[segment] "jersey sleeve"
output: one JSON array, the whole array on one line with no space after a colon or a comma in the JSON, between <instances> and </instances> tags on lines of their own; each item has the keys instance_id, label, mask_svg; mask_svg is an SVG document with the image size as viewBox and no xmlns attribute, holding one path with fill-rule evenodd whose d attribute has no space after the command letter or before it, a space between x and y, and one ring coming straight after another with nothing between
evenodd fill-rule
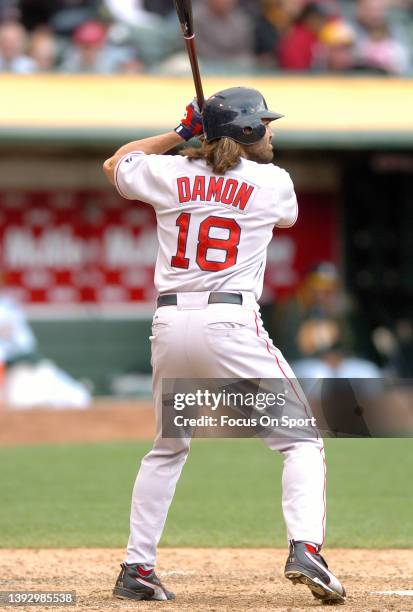
<instances>
[{"instance_id":1,"label":"jersey sleeve","mask_svg":"<svg viewBox=\"0 0 413 612\"><path fill-rule=\"evenodd\" d=\"M160 155L147 155L139 151L125 154L119 161L116 167L114 176L115 180L115 185L120 195L125 198L131 200L140 200L149 204L156 208L162 205L166 195L166 177L168 174L168 156Z\"/></svg>"},{"instance_id":2,"label":"jersey sleeve","mask_svg":"<svg viewBox=\"0 0 413 612\"><path fill-rule=\"evenodd\" d=\"M280 174L278 180L278 191L277 214L276 227L283 228L287 228L291 227L296 223L298 216L298 204L292 181L288 173L284 170L280 169Z\"/></svg>"}]
</instances>

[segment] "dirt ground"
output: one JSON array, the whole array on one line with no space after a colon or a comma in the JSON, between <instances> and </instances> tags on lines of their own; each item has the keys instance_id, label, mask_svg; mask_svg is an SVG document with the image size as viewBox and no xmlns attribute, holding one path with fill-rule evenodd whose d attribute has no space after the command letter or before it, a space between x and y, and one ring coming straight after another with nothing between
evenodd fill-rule
<instances>
[{"instance_id":1,"label":"dirt ground","mask_svg":"<svg viewBox=\"0 0 413 612\"><path fill-rule=\"evenodd\" d=\"M154 415L151 401L138 401L98 400L89 410L47 410L43 409L21 410L0 409L0 446L26 444L85 442L91 442L121 440L149 440L153 438L154 430Z\"/></svg>"},{"instance_id":2,"label":"dirt ground","mask_svg":"<svg viewBox=\"0 0 413 612\"><path fill-rule=\"evenodd\" d=\"M188 610L192 612L221 611L313 610L321 607L305 586L294 586L282 577L286 555L286 550L254 549L161 549L159 553L159 572L165 583L178 596L174 602L131 602L113 599L111 592L124 551L111 549L5 550L0 550L0 590L65 591L76 591L78 603L65 609L103 611L132 609L153 612L156 608L174 611ZM0 445L5 445L118 440L151 439L154 430L153 413L150 403L100 401L87 411L52 411L44 410L0 412ZM396 595L379 595L380 591L413 591L413 553L408 550L334 550L326 551L328 562L344 583L348 593L348 601L344 609L348 610L376 612L413 610L413 597ZM51 609L45 606L15 606L28 612ZM0 612L14 608L0 605Z\"/></svg>"},{"instance_id":3,"label":"dirt ground","mask_svg":"<svg viewBox=\"0 0 413 612\"><path fill-rule=\"evenodd\" d=\"M312 596L308 589L301 585L294 586L283 578L282 571L286 556L286 551L263 549L246 550L234 549L161 549L159 555L159 572L165 583L176 595L176 600L169 602L136 602L114 599L111 594L123 551L111 549L62 549L58 550L0 550L0 564L2 568L0 590L76 591L78 603L65 609L98 611L135 609L143 612L158 609L174 612L188 610L192 612L223 611L313 610L322 607ZM413 557L410 551L398 550L371 551L367 550L335 550L328 551L328 562L347 587L348 601L343 610L378 612L413 610L413 597L392 595L378 595L377 591L407 590L413 588ZM21 611L33 612L47 608L34 606L18 606ZM12 607L4 607L5 612Z\"/></svg>"}]
</instances>

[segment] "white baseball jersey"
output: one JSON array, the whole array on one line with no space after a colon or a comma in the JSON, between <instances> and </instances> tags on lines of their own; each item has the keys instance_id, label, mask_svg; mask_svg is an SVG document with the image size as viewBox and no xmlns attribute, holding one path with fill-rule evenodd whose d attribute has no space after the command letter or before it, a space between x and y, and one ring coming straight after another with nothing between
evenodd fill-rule
<instances>
[{"instance_id":1,"label":"white baseball jersey","mask_svg":"<svg viewBox=\"0 0 413 612\"><path fill-rule=\"evenodd\" d=\"M273 344L263 326L255 299L247 299L241 304L207 304L208 291L247 292L245 297L259 299L262 289L267 247L272 238L274 226L287 227L293 225L297 217L297 203L292 183L287 172L271 164L260 164L243 159L237 167L222 176L214 174L203 160L190 161L182 156L147 155L133 151L119 161L115 173L116 186L122 196L147 202L154 207L157 217L159 249L154 283L161 294L177 293L177 306L156 308L150 339L152 345L153 391L157 430L154 448L143 458L133 491L130 523L131 527L126 562L155 567L157 546L163 531L169 507L189 449L189 436L163 437L163 379L221 378L284 378L301 416L309 415L307 404L293 372L281 353ZM325 466L322 440L315 436L303 441L282 436L263 438L268 447L283 453L283 510L289 539L322 545L324 537L325 517Z\"/></svg>"},{"instance_id":2,"label":"white baseball jersey","mask_svg":"<svg viewBox=\"0 0 413 612\"><path fill-rule=\"evenodd\" d=\"M203 160L190 160L181 156L147 155L140 152L127 153L119 162L115 172L116 187L124 198L146 202L153 206L156 212L159 248L155 274L155 286L160 294L182 292L213 291L250 291L258 300L262 291L267 247L272 238L274 226L285 228L294 225L298 215L298 206L291 179L286 171L272 164L260 164L242 158L241 163L223 176L215 174Z\"/></svg>"}]
</instances>

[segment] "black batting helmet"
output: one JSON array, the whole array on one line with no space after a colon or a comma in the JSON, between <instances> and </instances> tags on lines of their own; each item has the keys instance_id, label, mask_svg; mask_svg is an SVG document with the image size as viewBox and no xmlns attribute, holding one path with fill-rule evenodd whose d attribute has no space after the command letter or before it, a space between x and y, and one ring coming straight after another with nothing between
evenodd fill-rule
<instances>
[{"instance_id":1,"label":"black batting helmet","mask_svg":"<svg viewBox=\"0 0 413 612\"><path fill-rule=\"evenodd\" d=\"M255 144L265 136L266 128L261 119L267 119L271 121L281 118L283 115L268 110L267 102L258 90L242 87L234 87L219 92L210 97L206 102L203 111L203 119L205 139L209 142L224 137L229 138L243 145Z\"/></svg>"}]
</instances>

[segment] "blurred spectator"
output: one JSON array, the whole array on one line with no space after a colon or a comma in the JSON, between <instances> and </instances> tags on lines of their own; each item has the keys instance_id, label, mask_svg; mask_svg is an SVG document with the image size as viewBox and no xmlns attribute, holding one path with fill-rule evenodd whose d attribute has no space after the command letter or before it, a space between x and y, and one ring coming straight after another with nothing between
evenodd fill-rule
<instances>
[{"instance_id":1,"label":"blurred spectator","mask_svg":"<svg viewBox=\"0 0 413 612\"><path fill-rule=\"evenodd\" d=\"M346 297L340 288L338 274L334 265L328 262L321 262L305 278L296 295L293 299L278 307L277 318L277 329L274 334L281 349L293 363L293 369L297 376L305 378L314 378L334 376L343 377L351 371L351 376L368 378L381 375L375 364L358 356L360 348L355 345L362 340L357 334L362 326L350 310Z\"/></svg>"},{"instance_id":2,"label":"blurred spectator","mask_svg":"<svg viewBox=\"0 0 413 612\"><path fill-rule=\"evenodd\" d=\"M255 22L255 53L258 57L261 63L270 65L275 63L274 49L278 43L281 17L281 11L280 0L261 0L261 12L258 16Z\"/></svg>"},{"instance_id":3,"label":"blurred spectator","mask_svg":"<svg viewBox=\"0 0 413 612\"><path fill-rule=\"evenodd\" d=\"M250 67L253 63L254 38L253 25L251 20L238 4L238 0L206 0L194 6L194 17L197 36L197 48L201 59L208 61L225 61L238 64L238 67Z\"/></svg>"},{"instance_id":4,"label":"blurred spectator","mask_svg":"<svg viewBox=\"0 0 413 612\"><path fill-rule=\"evenodd\" d=\"M407 73L410 68L410 61L408 45L403 41L401 32L394 31L389 16L389 3L385 0L358 0L356 8L356 30L357 34L356 51L358 69L363 69L377 71L389 74L400 74Z\"/></svg>"},{"instance_id":5,"label":"blurred spectator","mask_svg":"<svg viewBox=\"0 0 413 612\"><path fill-rule=\"evenodd\" d=\"M37 72L50 72L54 70L57 64L58 52L58 47L56 39L51 31L46 28L39 28L31 35L29 49L29 54L35 63Z\"/></svg>"},{"instance_id":6,"label":"blurred spectator","mask_svg":"<svg viewBox=\"0 0 413 612\"><path fill-rule=\"evenodd\" d=\"M339 287L339 279L336 267L331 262L320 262L305 277L296 292L293 298L281 303L277 307L277 315L276 319L277 329L274 334L281 349L286 352L289 360L294 360L302 357L315 356L322 352L324 345L333 345L340 336L348 349L352 343L351 333L347 324L345 315L347 306ZM318 328L322 329L322 333L317 333ZM334 319L335 325L330 324Z\"/></svg>"},{"instance_id":7,"label":"blurred spectator","mask_svg":"<svg viewBox=\"0 0 413 612\"><path fill-rule=\"evenodd\" d=\"M355 42L356 38L354 30L344 20L334 20L327 23L322 30L320 34L320 40L323 45L324 67L327 71L336 72L347 72L353 69L355 61Z\"/></svg>"},{"instance_id":8,"label":"blurred spectator","mask_svg":"<svg viewBox=\"0 0 413 612\"><path fill-rule=\"evenodd\" d=\"M95 21L90 21L84 23L75 30L73 37L73 43L67 52L61 67L62 72L75 73L87 73L108 74L118 72L124 72L139 67L135 59L131 50L124 47L118 47L112 46L107 43L107 27L102 23Z\"/></svg>"},{"instance_id":9,"label":"blurred spectator","mask_svg":"<svg viewBox=\"0 0 413 612\"><path fill-rule=\"evenodd\" d=\"M0 360L5 366L5 373L3 393L3 399L7 406L18 408L26 408L39 406L57 408L87 408L92 400L89 392L84 385L76 381L60 369L52 362L41 357L38 352L37 341L20 306L3 291L0 295Z\"/></svg>"},{"instance_id":10,"label":"blurred spectator","mask_svg":"<svg viewBox=\"0 0 413 612\"><path fill-rule=\"evenodd\" d=\"M288 32L290 28L298 18L307 2L307 0L260 0L260 10L255 22L255 51L258 56L261 63L274 64L276 58L274 54L280 37Z\"/></svg>"},{"instance_id":11,"label":"blurred spectator","mask_svg":"<svg viewBox=\"0 0 413 612\"><path fill-rule=\"evenodd\" d=\"M324 4L313 2L306 4L290 29L281 39L278 48L278 59L279 65L282 69L296 71L302 71L311 70L318 67L320 59L320 33L330 14Z\"/></svg>"},{"instance_id":12,"label":"blurred spectator","mask_svg":"<svg viewBox=\"0 0 413 612\"><path fill-rule=\"evenodd\" d=\"M0 25L0 72L11 72L21 74L27 74L35 71L35 61L26 55L27 36L24 28L19 22L6 22Z\"/></svg>"}]
</instances>

